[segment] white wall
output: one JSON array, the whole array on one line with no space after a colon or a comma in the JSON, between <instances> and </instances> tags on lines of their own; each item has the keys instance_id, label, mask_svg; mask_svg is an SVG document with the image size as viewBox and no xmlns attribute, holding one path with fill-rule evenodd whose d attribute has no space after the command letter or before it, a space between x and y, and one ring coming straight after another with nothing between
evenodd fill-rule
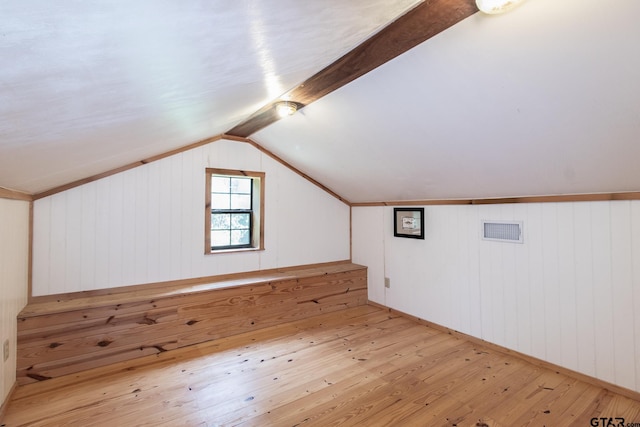
<instances>
[{"instance_id":1,"label":"white wall","mask_svg":"<svg viewBox=\"0 0 640 427\"><path fill-rule=\"evenodd\" d=\"M219 141L38 200L34 206L33 296L130 285L349 259L349 207L250 145L242 142ZM204 213L205 171L206 167L260 171L265 172L265 251L204 255Z\"/></svg>"},{"instance_id":2,"label":"white wall","mask_svg":"<svg viewBox=\"0 0 640 427\"><path fill-rule=\"evenodd\" d=\"M636 391L640 391L640 201L444 206L425 206L425 241L392 237L392 207L359 207L353 209L353 262L369 265L369 298L373 301L488 341ZM480 239L481 219L524 221L524 244L485 241ZM384 276L391 278L391 288L384 289Z\"/></svg>"},{"instance_id":3,"label":"white wall","mask_svg":"<svg viewBox=\"0 0 640 427\"><path fill-rule=\"evenodd\" d=\"M0 363L2 367L0 371L0 405L4 402L16 379L16 337L17 330L16 319L18 314L26 304L28 288L28 257L29 235L29 202L4 199L0 198ZM2 345L8 338L10 349L10 358L3 363L2 350Z\"/></svg>"}]
</instances>

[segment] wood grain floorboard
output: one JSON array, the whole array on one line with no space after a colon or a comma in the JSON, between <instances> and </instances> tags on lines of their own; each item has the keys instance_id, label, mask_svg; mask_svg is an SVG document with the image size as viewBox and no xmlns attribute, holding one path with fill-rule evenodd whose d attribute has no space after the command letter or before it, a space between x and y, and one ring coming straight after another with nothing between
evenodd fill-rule
<instances>
[{"instance_id":1,"label":"wood grain floorboard","mask_svg":"<svg viewBox=\"0 0 640 427\"><path fill-rule=\"evenodd\" d=\"M175 350L19 387L8 404L3 426L288 426L589 426L592 418L623 417L626 423L640 423L640 402L625 397L423 325L372 306L360 306Z\"/></svg>"}]
</instances>

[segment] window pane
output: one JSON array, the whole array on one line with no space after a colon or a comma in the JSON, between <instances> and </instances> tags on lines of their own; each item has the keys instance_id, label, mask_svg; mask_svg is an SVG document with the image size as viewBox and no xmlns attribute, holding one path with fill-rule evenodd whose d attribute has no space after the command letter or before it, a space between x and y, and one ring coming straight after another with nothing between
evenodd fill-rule
<instances>
[{"instance_id":1,"label":"window pane","mask_svg":"<svg viewBox=\"0 0 640 427\"><path fill-rule=\"evenodd\" d=\"M214 231L211 231L211 246L229 246L231 243L231 232L227 230L218 230Z\"/></svg>"},{"instance_id":2,"label":"window pane","mask_svg":"<svg viewBox=\"0 0 640 427\"><path fill-rule=\"evenodd\" d=\"M247 194L251 193L251 178L231 178L231 193L240 193Z\"/></svg>"},{"instance_id":3,"label":"window pane","mask_svg":"<svg viewBox=\"0 0 640 427\"><path fill-rule=\"evenodd\" d=\"M212 192L217 193L230 193L230 178L226 177L212 176Z\"/></svg>"},{"instance_id":4,"label":"window pane","mask_svg":"<svg viewBox=\"0 0 640 427\"><path fill-rule=\"evenodd\" d=\"M240 195L232 194L231 197L231 209L251 209L251 195Z\"/></svg>"},{"instance_id":5,"label":"window pane","mask_svg":"<svg viewBox=\"0 0 640 427\"><path fill-rule=\"evenodd\" d=\"M231 214L211 214L211 230L226 230L230 229L231 219L230 220Z\"/></svg>"},{"instance_id":6,"label":"window pane","mask_svg":"<svg viewBox=\"0 0 640 427\"><path fill-rule=\"evenodd\" d=\"M246 245L250 244L249 235L249 230L232 230L231 233L231 244L234 245Z\"/></svg>"},{"instance_id":7,"label":"window pane","mask_svg":"<svg viewBox=\"0 0 640 427\"><path fill-rule=\"evenodd\" d=\"M229 228L236 229L249 229L250 227L250 214L246 213L247 214L233 214L231 217L231 227Z\"/></svg>"},{"instance_id":8,"label":"window pane","mask_svg":"<svg viewBox=\"0 0 640 427\"><path fill-rule=\"evenodd\" d=\"M230 204L230 199L228 194L212 194L211 197L211 207L214 209L228 209L231 207Z\"/></svg>"},{"instance_id":9,"label":"window pane","mask_svg":"<svg viewBox=\"0 0 640 427\"><path fill-rule=\"evenodd\" d=\"M211 225L207 239L210 243L214 253L216 249L222 250L235 247L248 248L256 241L252 237L256 232L258 237L263 234L255 228L253 210L257 202L260 207L260 201L254 199L254 191L259 191L263 183L261 179L246 175L240 171L230 171L227 175L225 170L210 170L211 190L207 197L211 204Z\"/></svg>"}]
</instances>

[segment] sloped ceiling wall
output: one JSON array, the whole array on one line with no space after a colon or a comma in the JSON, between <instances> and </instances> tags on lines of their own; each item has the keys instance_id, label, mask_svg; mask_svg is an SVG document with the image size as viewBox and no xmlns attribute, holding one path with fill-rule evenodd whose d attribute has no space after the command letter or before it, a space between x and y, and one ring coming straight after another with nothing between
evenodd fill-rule
<instances>
[{"instance_id":1,"label":"sloped ceiling wall","mask_svg":"<svg viewBox=\"0 0 640 427\"><path fill-rule=\"evenodd\" d=\"M303 109L299 114L276 123L252 136L256 141L353 202L462 198L475 198L632 191L640 190L640 50L639 1L615 0L605 3L592 0L530 0L506 15L488 16L478 13L361 78Z\"/></svg>"},{"instance_id":2,"label":"sloped ceiling wall","mask_svg":"<svg viewBox=\"0 0 640 427\"><path fill-rule=\"evenodd\" d=\"M419 0L366 0L307 2L295 0L237 1L219 0L188 2L177 0L110 1L106 2L28 0L0 2L0 139L0 187L37 193L178 148L225 132L260 107L332 62L416 4Z\"/></svg>"},{"instance_id":3,"label":"sloped ceiling wall","mask_svg":"<svg viewBox=\"0 0 640 427\"><path fill-rule=\"evenodd\" d=\"M496 197L634 191L640 190L639 146L640 124L640 27L636 24L640 3L634 0L529 0L508 14L493 17L477 13L386 64L308 106L289 119L280 121L250 136L254 141L351 202ZM264 2L205 2L187 7L173 0L146 2L135 5L66 3L36 1L0 3L3 32L0 42L3 57L12 58L0 71L0 186L36 193L221 134L265 104L319 70L415 5L416 0L303 3L287 0Z\"/></svg>"}]
</instances>

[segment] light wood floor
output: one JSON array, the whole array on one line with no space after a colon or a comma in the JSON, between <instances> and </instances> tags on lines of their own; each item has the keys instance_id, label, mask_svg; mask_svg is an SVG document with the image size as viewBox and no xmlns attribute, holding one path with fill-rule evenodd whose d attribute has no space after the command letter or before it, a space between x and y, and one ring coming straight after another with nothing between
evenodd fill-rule
<instances>
[{"instance_id":1,"label":"light wood floor","mask_svg":"<svg viewBox=\"0 0 640 427\"><path fill-rule=\"evenodd\" d=\"M363 306L179 350L22 387L17 390L8 406L4 425L9 426L305 426L359 425L374 426L590 426L591 417L624 417L626 423L640 423L640 403L557 373L534 366L520 359L490 350L370 306Z\"/></svg>"}]
</instances>

